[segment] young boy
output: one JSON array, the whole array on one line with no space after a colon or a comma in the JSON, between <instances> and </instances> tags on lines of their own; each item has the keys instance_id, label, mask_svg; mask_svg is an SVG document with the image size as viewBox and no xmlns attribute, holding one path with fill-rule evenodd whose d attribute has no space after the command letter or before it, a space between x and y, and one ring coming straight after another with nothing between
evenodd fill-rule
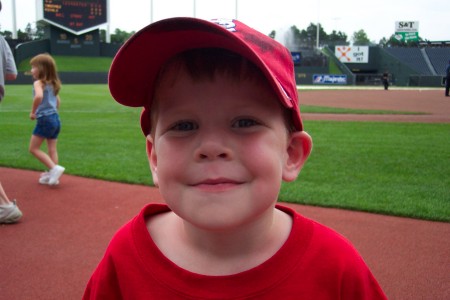
<instances>
[{"instance_id":1,"label":"young boy","mask_svg":"<svg viewBox=\"0 0 450 300\"><path fill-rule=\"evenodd\" d=\"M333 231L276 203L281 182L295 180L311 151L312 143L310 136L303 130L291 56L288 50L270 38L237 21L207 21L190 18L173 18L154 23L134 35L121 49L114 59L109 76L109 84L112 95L120 103L130 106L143 106L141 126L147 138L147 150L153 178L167 204L150 204L116 233L87 286L83 299L385 299L383 292L361 257L347 241Z\"/></svg>"}]
</instances>

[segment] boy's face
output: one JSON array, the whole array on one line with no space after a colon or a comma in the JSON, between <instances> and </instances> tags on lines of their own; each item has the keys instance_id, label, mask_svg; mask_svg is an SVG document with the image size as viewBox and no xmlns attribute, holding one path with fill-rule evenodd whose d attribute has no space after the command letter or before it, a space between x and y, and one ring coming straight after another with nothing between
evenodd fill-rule
<instances>
[{"instance_id":1,"label":"boy's face","mask_svg":"<svg viewBox=\"0 0 450 300\"><path fill-rule=\"evenodd\" d=\"M282 179L294 180L301 168L292 168L292 156L301 157L301 166L308 155L309 149L304 154L293 148L304 142L295 138L301 133L291 135L287 132L282 108L275 97L268 88L249 81L238 83L218 74L214 81L199 81L195 82L182 71L174 85L163 82L155 96L157 100L153 132L153 137L149 137L153 147L149 158L153 175L168 206L178 215L190 223L205 229L216 230L224 230L245 224L272 210L278 195Z\"/></svg>"}]
</instances>

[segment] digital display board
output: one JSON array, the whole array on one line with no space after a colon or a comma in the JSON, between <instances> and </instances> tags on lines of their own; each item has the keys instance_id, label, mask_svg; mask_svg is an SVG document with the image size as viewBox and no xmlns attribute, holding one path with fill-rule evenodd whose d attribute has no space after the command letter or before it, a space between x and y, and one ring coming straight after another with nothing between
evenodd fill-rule
<instances>
[{"instance_id":1,"label":"digital display board","mask_svg":"<svg viewBox=\"0 0 450 300\"><path fill-rule=\"evenodd\" d=\"M93 29L103 24L107 23L107 0L86 0L82 1L68 0L43 0L43 18L50 23L77 34L87 31L92 28Z\"/></svg>"}]
</instances>

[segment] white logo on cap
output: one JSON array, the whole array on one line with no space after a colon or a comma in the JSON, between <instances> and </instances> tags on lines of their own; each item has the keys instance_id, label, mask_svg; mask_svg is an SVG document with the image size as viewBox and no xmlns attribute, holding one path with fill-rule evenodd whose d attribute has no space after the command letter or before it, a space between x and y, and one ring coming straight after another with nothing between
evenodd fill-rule
<instances>
[{"instance_id":1,"label":"white logo on cap","mask_svg":"<svg viewBox=\"0 0 450 300\"><path fill-rule=\"evenodd\" d=\"M281 83L278 79L279 78L276 78L278 85L286 97L291 103L292 105L292 99L288 94Z\"/></svg>"},{"instance_id":2,"label":"white logo on cap","mask_svg":"<svg viewBox=\"0 0 450 300\"><path fill-rule=\"evenodd\" d=\"M210 21L214 23L215 23L223 27L229 31L231 32L235 32L236 30L236 24L232 21L234 20L228 19L214 19Z\"/></svg>"}]
</instances>

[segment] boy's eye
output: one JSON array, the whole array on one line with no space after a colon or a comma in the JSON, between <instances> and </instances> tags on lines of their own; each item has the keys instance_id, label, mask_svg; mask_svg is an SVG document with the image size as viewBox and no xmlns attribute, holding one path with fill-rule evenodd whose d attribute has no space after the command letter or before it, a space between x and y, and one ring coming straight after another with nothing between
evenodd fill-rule
<instances>
[{"instance_id":1,"label":"boy's eye","mask_svg":"<svg viewBox=\"0 0 450 300\"><path fill-rule=\"evenodd\" d=\"M182 121L175 123L171 128L171 130L178 131L188 131L197 129L198 127L194 122L186 121Z\"/></svg>"},{"instance_id":2,"label":"boy's eye","mask_svg":"<svg viewBox=\"0 0 450 300\"><path fill-rule=\"evenodd\" d=\"M244 119L239 119L235 121L232 125L232 127L237 128L242 128L251 127L259 124L257 121L249 118L242 118Z\"/></svg>"}]
</instances>

